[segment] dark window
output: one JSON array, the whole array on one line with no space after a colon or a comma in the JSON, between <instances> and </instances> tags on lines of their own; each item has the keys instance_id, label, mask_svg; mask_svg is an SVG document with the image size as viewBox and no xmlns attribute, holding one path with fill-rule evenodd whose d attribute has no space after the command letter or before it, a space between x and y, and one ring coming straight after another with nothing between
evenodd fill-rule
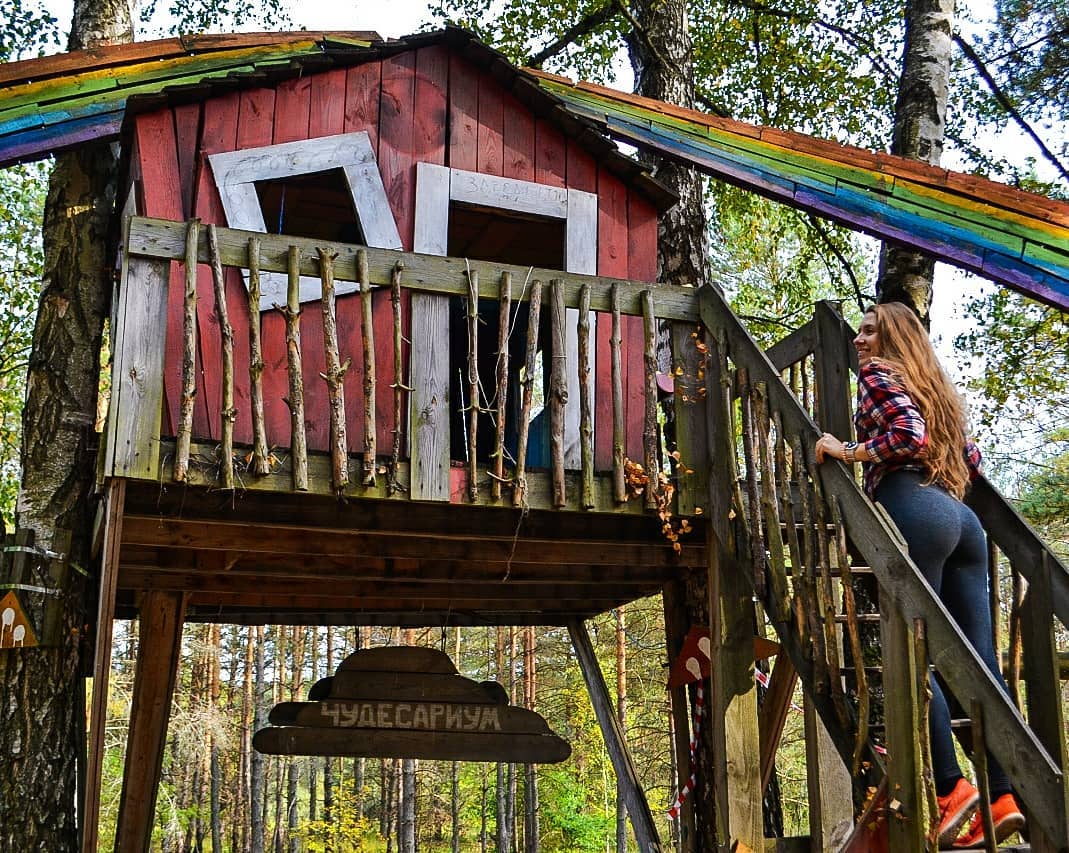
<instances>
[{"instance_id":1,"label":"dark window","mask_svg":"<svg viewBox=\"0 0 1069 853\"><path fill-rule=\"evenodd\" d=\"M256 182L256 189L268 233L281 234L346 243L363 243L364 239L343 170L335 169L326 171Z\"/></svg>"}]
</instances>

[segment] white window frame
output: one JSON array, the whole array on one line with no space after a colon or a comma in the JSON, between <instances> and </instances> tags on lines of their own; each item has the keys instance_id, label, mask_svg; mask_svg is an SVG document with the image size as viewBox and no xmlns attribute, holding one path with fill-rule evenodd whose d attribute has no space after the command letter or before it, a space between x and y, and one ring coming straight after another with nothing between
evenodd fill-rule
<instances>
[{"instance_id":1,"label":"white window frame","mask_svg":"<svg viewBox=\"0 0 1069 853\"><path fill-rule=\"evenodd\" d=\"M267 229L255 187L257 181L273 180L335 169L343 170L360 228L367 246L376 248L401 249L402 245L395 219L391 210L368 133L361 131L208 155L229 227L266 233ZM287 278L284 274L264 272L261 276L261 312L286 302ZM299 301L308 302L321 298L321 283L317 277L301 276ZM339 295L360 290L356 282L337 281L336 291Z\"/></svg>"},{"instance_id":2,"label":"white window frame","mask_svg":"<svg viewBox=\"0 0 1069 853\"><path fill-rule=\"evenodd\" d=\"M595 275L597 271L598 198L596 194L578 190L501 177L420 162L417 169L414 252L443 256L447 254L450 204L456 202L559 219L565 221L565 272ZM565 465L570 468L579 468L581 464L579 389L578 370L568 372L568 398L565 410ZM566 312L566 344L570 366L577 364L578 346L578 310L569 308ZM594 323L591 323L589 352L595 353ZM595 371L591 370L588 390L593 397Z\"/></svg>"}]
</instances>

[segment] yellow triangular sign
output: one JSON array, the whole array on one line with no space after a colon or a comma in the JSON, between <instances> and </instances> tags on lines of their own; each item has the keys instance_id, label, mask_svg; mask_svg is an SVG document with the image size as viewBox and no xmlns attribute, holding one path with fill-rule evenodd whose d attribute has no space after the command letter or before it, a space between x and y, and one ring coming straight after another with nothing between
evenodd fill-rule
<instances>
[{"instance_id":1,"label":"yellow triangular sign","mask_svg":"<svg viewBox=\"0 0 1069 853\"><path fill-rule=\"evenodd\" d=\"M7 593L0 601L0 648L25 648L38 646L38 641L34 631L28 620L13 590Z\"/></svg>"}]
</instances>

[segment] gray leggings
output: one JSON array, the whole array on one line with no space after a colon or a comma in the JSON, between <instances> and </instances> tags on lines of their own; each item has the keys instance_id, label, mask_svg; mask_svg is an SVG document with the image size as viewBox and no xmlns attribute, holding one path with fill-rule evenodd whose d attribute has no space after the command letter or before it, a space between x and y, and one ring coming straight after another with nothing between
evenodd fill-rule
<instances>
[{"instance_id":1,"label":"gray leggings","mask_svg":"<svg viewBox=\"0 0 1069 853\"><path fill-rule=\"evenodd\" d=\"M923 486L923 474L913 471L896 471L885 475L876 489L875 499L885 507L908 544L909 554L960 628L1004 690L1006 686L993 647L989 606L986 539L981 524L973 512L938 485ZM935 783L939 794L945 796L963 774L957 761L951 729L951 717L945 696L934 678L930 678L932 697L930 712L930 732ZM988 773L993 798L1011 790L1010 782L999 764L989 754Z\"/></svg>"}]
</instances>

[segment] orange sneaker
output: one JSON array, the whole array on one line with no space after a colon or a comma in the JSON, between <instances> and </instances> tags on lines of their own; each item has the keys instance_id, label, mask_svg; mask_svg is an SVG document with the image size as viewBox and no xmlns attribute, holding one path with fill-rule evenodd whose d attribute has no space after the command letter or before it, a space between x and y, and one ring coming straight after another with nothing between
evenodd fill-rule
<instances>
[{"instance_id":1,"label":"orange sneaker","mask_svg":"<svg viewBox=\"0 0 1069 853\"><path fill-rule=\"evenodd\" d=\"M1000 843L1025 826L1025 818L1013 794L1007 793L997 798L991 806L996 839L996 843ZM977 811L966 833L953 844L954 849L964 849L982 847L984 840L984 832L982 814Z\"/></svg>"},{"instance_id":2,"label":"orange sneaker","mask_svg":"<svg viewBox=\"0 0 1069 853\"><path fill-rule=\"evenodd\" d=\"M969 781L962 777L957 782L953 790L946 797L937 797L939 812L938 842L941 848L949 847L958 835L962 826L975 810L979 797L978 791Z\"/></svg>"}]
</instances>

